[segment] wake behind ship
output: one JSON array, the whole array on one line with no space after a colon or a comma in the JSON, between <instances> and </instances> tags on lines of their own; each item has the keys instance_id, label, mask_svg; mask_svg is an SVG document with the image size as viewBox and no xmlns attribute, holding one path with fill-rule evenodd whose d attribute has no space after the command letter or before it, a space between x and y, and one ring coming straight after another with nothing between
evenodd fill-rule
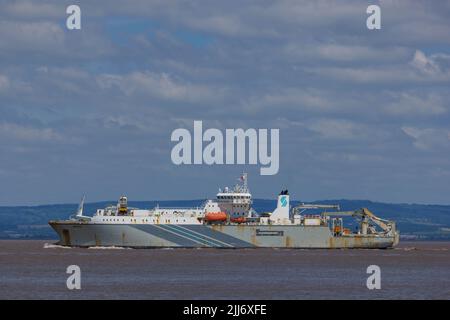
<instances>
[{"instance_id":1,"label":"wake behind ship","mask_svg":"<svg viewBox=\"0 0 450 320\"><path fill-rule=\"evenodd\" d=\"M278 195L276 209L270 213L257 213L252 207L252 197L247 184L247 173L240 177L241 183L232 188L225 188L218 193L215 200L208 200L199 208L165 208L141 209L128 207L127 197L122 196L117 205L97 210L93 216L83 216L83 199L76 215L67 220L49 221L50 226L58 233L60 239L58 244L66 246L88 247L95 246L116 246L138 248L179 247L251 248L262 247L295 248L389 248L398 244L399 236L395 223L377 217L366 208L350 211L339 211L338 205L301 204L291 208L288 191L284 190ZM344 226L344 217L355 219L357 223L357 231ZM319 214L306 214L307 210L324 210ZM338 211L325 211L330 209Z\"/></svg>"}]
</instances>

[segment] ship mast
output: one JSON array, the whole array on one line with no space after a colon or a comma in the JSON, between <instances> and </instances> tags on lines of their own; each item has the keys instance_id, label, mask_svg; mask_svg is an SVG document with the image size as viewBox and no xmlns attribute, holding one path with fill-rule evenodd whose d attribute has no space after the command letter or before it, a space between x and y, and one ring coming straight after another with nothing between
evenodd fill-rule
<instances>
[{"instance_id":1,"label":"ship mast","mask_svg":"<svg viewBox=\"0 0 450 320\"><path fill-rule=\"evenodd\" d=\"M244 172L240 178L240 179L243 183L243 192L249 192L248 187L248 174Z\"/></svg>"}]
</instances>

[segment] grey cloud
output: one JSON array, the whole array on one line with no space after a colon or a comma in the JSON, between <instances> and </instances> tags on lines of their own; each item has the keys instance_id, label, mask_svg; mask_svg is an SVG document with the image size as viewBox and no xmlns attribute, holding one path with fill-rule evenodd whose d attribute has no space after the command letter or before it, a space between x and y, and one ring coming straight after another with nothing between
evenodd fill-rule
<instances>
[{"instance_id":1,"label":"grey cloud","mask_svg":"<svg viewBox=\"0 0 450 320\"><path fill-rule=\"evenodd\" d=\"M9 78L7 76L3 75L0 74L0 92L2 91L6 91L9 87L10 83Z\"/></svg>"},{"instance_id":2,"label":"grey cloud","mask_svg":"<svg viewBox=\"0 0 450 320\"><path fill-rule=\"evenodd\" d=\"M48 47L55 49L63 47L64 41L64 32L62 28L55 23L46 21L36 22L5 21L4 21L0 21L0 48L4 51L15 50L13 51L29 49L46 51Z\"/></svg>"},{"instance_id":3,"label":"grey cloud","mask_svg":"<svg viewBox=\"0 0 450 320\"><path fill-rule=\"evenodd\" d=\"M18 18L23 19L32 19L55 18L60 18L62 12L65 12L65 7L62 2L49 3L45 3L44 1L37 2L29 1L18 1L2 1L6 3L3 8L3 13L10 17Z\"/></svg>"},{"instance_id":4,"label":"grey cloud","mask_svg":"<svg viewBox=\"0 0 450 320\"><path fill-rule=\"evenodd\" d=\"M390 47L388 51L384 48L379 48L375 46L346 44L346 45L331 43L321 43L311 46L307 46L297 43L289 43L285 50L288 58L300 60L305 58L312 59L319 57L326 60L356 63L359 61L365 62L370 61L391 60L396 61L404 59L408 56L410 50L405 47Z\"/></svg>"},{"instance_id":5,"label":"grey cloud","mask_svg":"<svg viewBox=\"0 0 450 320\"><path fill-rule=\"evenodd\" d=\"M307 68L304 70L320 76L329 76L336 79L352 82L369 83L380 84L378 83L409 82L450 82L450 74L448 70L441 72L433 67L429 64L424 64L414 60L411 67L405 64L401 64L396 66L370 67L325 67Z\"/></svg>"}]
</instances>

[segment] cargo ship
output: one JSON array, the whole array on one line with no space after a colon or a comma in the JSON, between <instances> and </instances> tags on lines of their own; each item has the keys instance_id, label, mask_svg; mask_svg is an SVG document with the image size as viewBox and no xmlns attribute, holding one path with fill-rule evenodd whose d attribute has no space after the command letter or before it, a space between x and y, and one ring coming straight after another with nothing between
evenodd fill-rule
<instances>
[{"instance_id":1,"label":"cargo ship","mask_svg":"<svg viewBox=\"0 0 450 320\"><path fill-rule=\"evenodd\" d=\"M50 226L56 231L59 237L58 245L81 247L106 246L140 248L197 248L201 247L224 248L315 248L320 249L355 248L391 248L398 244L399 236L395 222L376 217L367 207L351 211L341 211L338 205L302 203L291 207L288 190L282 190L278 195L275 209L271 212L258 213L252 208L253 200L248 187L247 174L243 174L233 188L219 189L215 200L208 200L201 206L194 208L165 208L157 206L151 209L129 208L127 196L121 196L117 204L96 211L92 216L83 215L84 197L76 213L67 220L49 221ZM356 222L356 230L352 230L344 225L344 220L351 219ZM316 214L307 214L314 210Z\"/></svg>"}]
</instances>

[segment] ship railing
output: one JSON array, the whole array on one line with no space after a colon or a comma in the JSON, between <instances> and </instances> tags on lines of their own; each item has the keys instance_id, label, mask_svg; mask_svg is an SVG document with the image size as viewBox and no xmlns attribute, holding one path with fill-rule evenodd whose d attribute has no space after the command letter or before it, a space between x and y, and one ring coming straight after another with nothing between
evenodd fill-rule
<instances>
[{"instance_id":1,"label":"ship railing","mask_svg":"<svg viewBox=\"0 0 450 320\"><path fill-rule=\"evenodd\" d=\"M160 207L158 206L153 209L162 210L202 210L205 208L203 207Z\"/></svg>"}]
</instances>

